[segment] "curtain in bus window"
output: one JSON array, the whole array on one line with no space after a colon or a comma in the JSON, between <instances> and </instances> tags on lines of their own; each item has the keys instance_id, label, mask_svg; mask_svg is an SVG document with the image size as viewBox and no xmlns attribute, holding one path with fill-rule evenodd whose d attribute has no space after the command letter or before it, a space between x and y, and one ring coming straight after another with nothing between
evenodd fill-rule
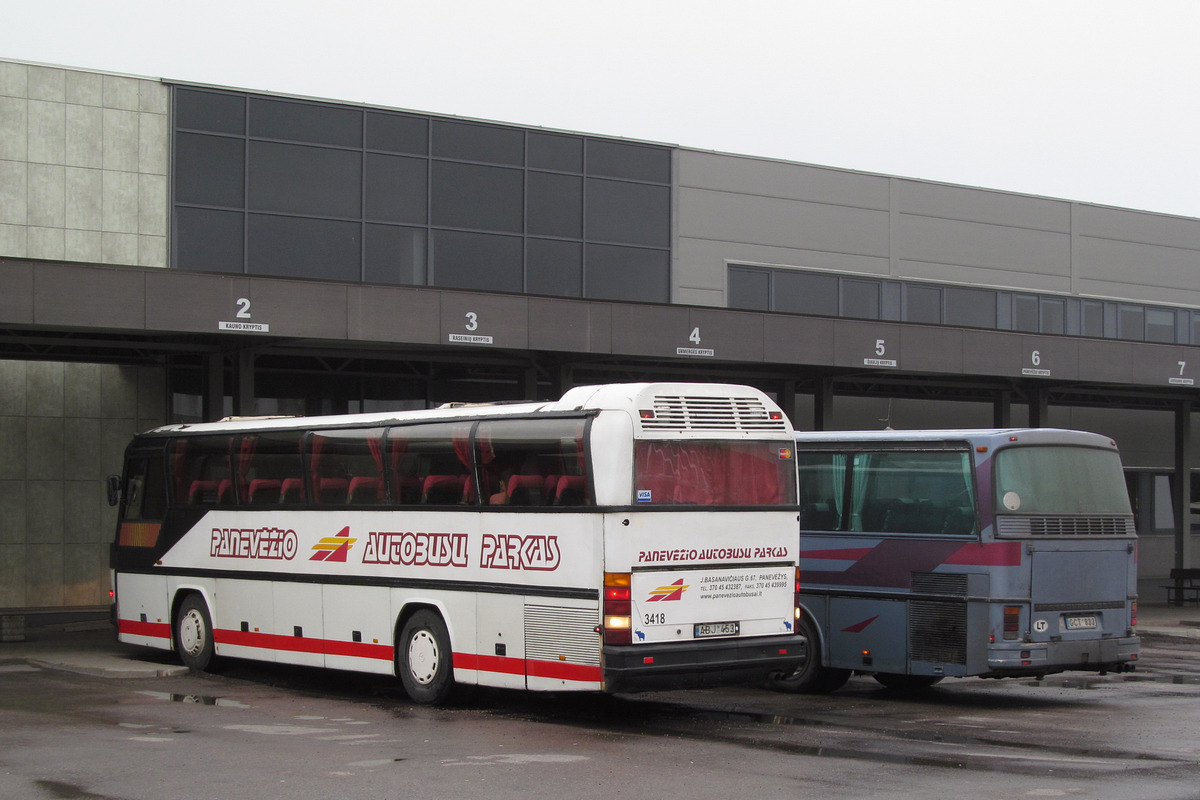
<instances>
[{"instance_id":1,"label":"curtain in bus window","mask_svg":"<svg viewBox=\"0 0 1200 800\"><path fill-rule=\"evenodd\" d=\"M173 498L175 502L180 503L185 502L188 495L187 461L186 457L187 449L187 440L179 439L172 442L171 469Z\"/></svg>"},{"instance_id":2,"label":"curtain in bus window","mask_svg":"<svg viewBox=\"0 0 1200 800\"><path fill-rule=\"evenodd\" d=\"M639 441L635 450L635 489L637 503L696 505L773 505L792 502L789 483L793 461L780 459L778 445L770 442L734 443Z\"/></svg>"},{"instance_id":3,"label":"curtain in bus window","mask_svg":"<svg viewBox=\"0 0 1200 800\"><path fill-rule=\"evenodd\" d=\"M831 531L840 529L841 523L846 465L846 455L838 453L801 452L796 455L800 486L800 525L803 530L814 530Z\"/></svg>"}]
</instances>

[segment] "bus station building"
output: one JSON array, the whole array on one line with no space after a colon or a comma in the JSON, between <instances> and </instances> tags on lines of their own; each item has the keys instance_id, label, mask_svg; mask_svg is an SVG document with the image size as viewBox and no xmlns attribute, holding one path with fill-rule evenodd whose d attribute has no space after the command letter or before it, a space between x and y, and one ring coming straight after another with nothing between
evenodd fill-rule
<instances>
[{"instance_id":1,"label":"bus station building","mask_svg":"<svg viewBox=\"0 0 1200 800\"><path fill-rule=\"evenodd\" d=\"M132 434L162 424L244 415L310 414L421 408L445 402L555 398L574 385L619 381L679 380L747 383L772 394L801 430L1045 426L1086 429L1109 436L1120 446L1139 528L1139 581L1143 602L1162 602L1168 570L1198 565L1191 521L1198 435L1194 425L1200 376L1200 220L1074 201L576 132L0 59L0 613L7 618L75 618L107 613L109 548L115 522L104 488Z\"/></svg>"}]
</instances>

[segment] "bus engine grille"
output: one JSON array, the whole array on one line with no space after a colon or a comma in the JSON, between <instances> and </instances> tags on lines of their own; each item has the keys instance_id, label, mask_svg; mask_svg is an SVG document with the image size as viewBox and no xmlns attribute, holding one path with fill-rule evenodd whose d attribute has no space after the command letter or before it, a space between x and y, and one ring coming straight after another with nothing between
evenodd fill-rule
<instances>
[{"instance_id":1,"label":"bus engine grille","mask_svg":"<svg viewBox=\"0 0 1200 800\"><path fill-rule=\"evenodd\" d=\"M912 660L948 664L966 664L967 605L965 601L912 600L910 608L909 623L909 635Z\"/></svg>"},{"instance_id":2,"label":"bus engine grille","mask_svg":"<svg viewBox=\"0 0 1200 800\"><path fill-rule=\"evenodd\" d=\"M966 664L968 575L960 573L939 573L913 572L911 576L911 587L914 595L943 595L946 599L923 598L919 597L910 601L909 636L913 660L946 664Z\"/></svg>"},{"instance_id":3,"label":"bus engine grille","mask_svg":"<svg viewBox=\"0 0 1200 800\"><path fill-rule=\"evenodd\" d=\"M1008 537L1076 536L1084 537L1131 536L1136 534L1133 517L1113 516L1006 516L996 516L997 536Z\"/></svg>"},{"instance_id":4,"label":"bus engine grille","mask_svg":"<svg viewBox=\"0 0 1200 800\"><path fill-rule=\"evenodd\" d=\"M705 430L724 431L733 430L786 432L787 424L785 419L771 419L768 411L760 400L754 397L659 396L654 396L653 405L654 418L640 420L643 430Z\"/></svg>"},{"instance_id":5,"label":"bus engine grille","mask_svg":"<svg viewBox=\"0 0 1200 800\"><path fill-rule=\"evenodd\" d=\"M535 605L526 605L524 610L525 620L525 655L527 659L596 666L600 663L599 637L594 630L599 621L596 608L570 608Z\"/></svg>"}]
</instances>

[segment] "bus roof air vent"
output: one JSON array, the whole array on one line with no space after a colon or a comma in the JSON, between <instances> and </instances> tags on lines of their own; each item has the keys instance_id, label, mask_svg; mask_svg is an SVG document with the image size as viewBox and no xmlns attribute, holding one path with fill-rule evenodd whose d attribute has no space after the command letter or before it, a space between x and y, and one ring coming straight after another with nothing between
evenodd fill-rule
<instances>
[{"instance_id":1,"label":"bus roof air vent","mask_svg":"<svg viewBox=\"0 0 1200 800\"><path fill-rule=\"evenodd\" d=\"M641 410L639 416L643 430L700 431L726 431L787 432L788 424L782 413L775 409L768 409L758 397L714 397L683 395L656 395L653 399L651 408Z\"/></svg>"}]
</instances>

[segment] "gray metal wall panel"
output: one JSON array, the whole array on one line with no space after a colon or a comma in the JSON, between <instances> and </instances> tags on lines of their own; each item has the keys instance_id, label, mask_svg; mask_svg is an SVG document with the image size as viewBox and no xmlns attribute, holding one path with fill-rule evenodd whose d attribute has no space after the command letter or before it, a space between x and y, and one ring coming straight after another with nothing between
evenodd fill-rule
<instances>
[{"instance_id":1,"label":"gray metal wall panel","mask_svg":"<svg viewBox=\"0 0 1200 800\"><path fill-rule=\"evenodd\" d=\"M342 340L347 339L347 289L346 285L259 278L250 278L248 296L252 321L270 324L270 335Z\"/></svg>"},{"instance_id":2,"label":"gray metal wall panel","mask_svg":"<svg viewBox=\"0 0 1200 800\"><path fill-rule=\"evenodd\" d=\"M676 347L692 345L688 340L690 313L689 309L682 307L658 307L615 304L612 308L612 352L618 354L676 358Z\"/></svg>"},{"instance_id":3,"label":"gray metal wall panel","mask_svg":"<svg viewBox=\"0 0 1200 800\"><path fill-rule=\"evenodd\" d=\"M249 298L250 279L224 275L190 273L171 270L161 270L145 274L146 329L150 330L213 333L217 331L219 321L255 321L253 303L249 311L251 318L239 318L243 306L237 302L241 298Z\"/></svg>"},{"instance_id":4,"label":"gray metal wall panel","mask_svg":"<svg viewBox=\"0 0 1200 800\"><path fill-rule=\"evenodd\" d=\"M888 214L884 211L709 190L679 188L679 237L710 239L775 247L812 249L847 254L886 257L888 252Z\"/></svg>"},{"instance_id":5,"label":"gray metal wall panel","mask_svg":"<svg viewBox=\"0 0 1200 800\"><path fill-rule=\"evenodd\" d=\"M689 315L689 332L678 347L688 350L712 351L712 357L721 360L730 360L762 362L764 358L764 328L763 315L741 312L734 312L693 308ZM694 331L699 341L693 341L691 337Z\"/></svg>"},{"instance_id":6,"label":"gray metal wall panel","mask_svg":"<svg viewBox=\"0 0 1200 800\"><path fill-rule=\"evenodd\" d=\"M599 354L613 353L613 305L605 303L591 303L588 308L589 342L589 348L587 352Z\"/></svg>"},{"instance_id":7,"label":"gray metal wall panel","mask_svg":"<svg viewBox=\"0 0 1200 800\"><path fill-rule=\"evenodd\" d=\"M1137 343L1130 343L1131 358L1130 363L1132 380L1140 384L1151 386L1190 388L1200 385L1200 353L1193 349L1174 346Z\"/></svg>"},{"instance_id":8,"label":"gray metal wall panel","mask_svg":"<svg viewBox=\"0 0 1200 800\"><path fill-rule=\"evenodd\" d=\"M143 272L118 269L95 268L58 264L46 264L39 267L34 283L34 320L37 325L143 330L145 326L145 286Z\"/></svg>"},{"instance_id":9,"label":"gray metal wall panel","mask_svg":"<svg viewBox=\"0 0 1200 800\"><path fill-rule=\"evenodd\" d=\"M34 320L34 295L33 266L28 262L9 260L0 260L0 321L9 324L32 324Z\"/></svg>"},{"instance_id":10,"label":"gray metal wall panel","mask_svg":"<svg viewBox=\"0 0 1200 800\"><path fill-rule=\"evenodd\" d=\"M804 365L821 365L833 363L834 323L833 319L803 317L771 314L764 316L764 359L769 362Z\"/></svg>"},{"instance_id":11,"label":"gray metal wall panel","mask_svg":"<svg viewBox=\"0 0 1200 800\"><path fill-rule=\"evenodd\" d=\"M963 333L960 329L916 326L905 326L900 329L900 339L902 355L902 362L906 371L940 373L963 374Z\"/></svg>"},{"instance_id":12,"label":"gray metal wall panel","mask_svg":"<svg viewBox=\"0 0 1200 800\"><path fill-rule=\"evenodd\" d=\"M528 305L529 325L528 341L530 349L539 350L586 353L592 350L593 334L588 302L530 297Z\"/></svg>"},{"instance_id":13,"label":"gray metal wall panel","mask_svg":"<svg viewBox=\"0 0 1200 800\"><path fill-rule=\"evenodd\" d=\"M347 293L348 336L352 339L364 341L433 344L441 342L440 291L407 287L350 286Z\"/></svg>"},{"instance_id":14,"label":"gray metal wall panel","mask_svg":"<svg viewBox=\"0 0 1200 800\"><path fill-rule=\"evenodd\" d=\"M1064 233L1071 231L1071 204L1067 202L959 186L896 179L894 184L897 208L901 214L977 222L987 224Z\"/></svg>"},{"instance_id":15,"label":"gray metal wall panel","mask_svg":"<svg viewBox=\"0 0 1200 800\"><path fill-rule=\"evenodd\" d=\"M897 258L947 266L942 279L955 281L955 270L961 266L996 270L1014 274L1012 285L1019 285L1020 275L1026 273L1069 278L1071 266L1071 242L1069 234L991 224L906 215L902 214L897 221L896 237L893 249Z\"/></svg>"},{"instance_id":16,"label":"gray metal wall panel","mask_svg":"<svg viewBox=\"0 0 1200 800\"><path fill-rule=\"evenodd\" d=\"M1079 360L1082 367L1080 375L1081 380L1126 384L1132 382L1132 344L1128 342L1083 339L1078 340Z\"/></svg>"},{"instance_id":17,"label":"gray metal wall panel","mask_svg":"<svg viewBox=\"0 0 1200 800\"><path fill-rule=\"evenodd\" d=\"M1009 375L1018 374L1022 360L1021 338L1008 333L977 330L964 330L962 336L962 355L963 373L970 375Z\"/></svg>"},{"instance_id":18,"label":"gray metal wall panel","mask_svg":"<svg viewBox=\"0 0 1200 800\"><path fill-rule=\"evenodd\" d=\"M1150 244L1080 236L1077 245L1077 258L1081 290L1116 298L1137 298L1155 302L1200 305L1200 285L1196 278L1200 256L1200 251L1183 249L1159 244Z\"/></svg>"},{"instance_id":19,"label":"gray metal wall panel","mask_svg":"<svg viewBox=\"0 0 1200 800\"><path fill-rule=\"evenodd\" d=\"M681 149L677 151L677 183L680 188L696 188L807 201L867 209L888 210L889 177L744 156Z\"/></svg>"},{"instance_id":20,"label":"gray metal wall panel","mask_svg":"<svg viewBox=\"0 0 1200 800\"><path fill-rule=\"evenodd\" d=\"M441 296L441 343L516 349L525 349L529 347L528 298L523 297L449 291L442 291ZM450 337L468 337L467 341ZM480 337L491 337L489 341L482 341Z\"/></svg>"},{"instance_id":21,"label":"gray metal wall panel","mask_svg":"<svg viewBox=\"0 0 1200 800\"><path fill-rule=\"evenodd\" d=\"M1200 251L1200 220L1188 218L1106 207L1078 204L1075 208L1074 226L1078 235L1159 245Z\"/></svg>"}]
</instances>

